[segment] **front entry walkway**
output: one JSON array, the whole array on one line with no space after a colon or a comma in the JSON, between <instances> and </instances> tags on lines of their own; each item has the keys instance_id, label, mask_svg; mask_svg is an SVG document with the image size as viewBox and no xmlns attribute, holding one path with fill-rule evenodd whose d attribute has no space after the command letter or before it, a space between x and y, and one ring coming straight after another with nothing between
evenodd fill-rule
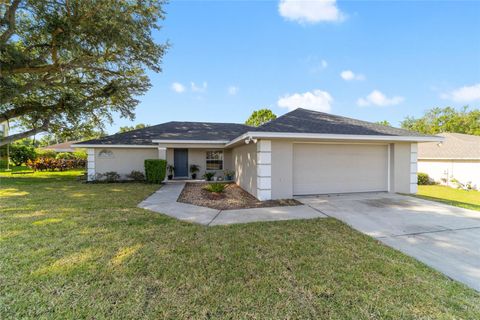
<instances>
[{"instance_id":1,"label":"front entry walkway","mask_svg":"<svg viewBox=\"0 0 480 320\"><path fill-rule=\"evenodd\" d=\"M297 200L330 216L338 219L358 230L377 239L385 244L419 260L452 278L480 291L480 212L451 206L444 204L401 195L384 193L358 194L302 197Z\"/></svg>"},{"instance_id":2,"label":"front entry walkway","mask_svg":"<svg viewBox=\"0 0 480 320\"><path fill-rule=\"evenodd\" d=\"M264 221L273 221L301 219L325 218L325 215L310 207L305 205L262 208L257 208L230 210L220 210L203 207L177 202L179 196L185 185L185 182L173 182L163 186L153 194L138 205L141 208L157 212L185 221L209 226L234 224Z\"/></svg>"}]
</instances>

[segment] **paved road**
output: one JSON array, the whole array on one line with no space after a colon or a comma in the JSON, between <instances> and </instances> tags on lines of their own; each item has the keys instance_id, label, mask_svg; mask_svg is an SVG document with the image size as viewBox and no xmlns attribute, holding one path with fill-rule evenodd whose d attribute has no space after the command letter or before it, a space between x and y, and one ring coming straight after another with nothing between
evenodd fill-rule
<instances>
[{"instance_id":1,"label":"paved road","mask_svg":"<svg viewBox=\"0 0 480 320\"><path fill-rule=\"evenodd\" d=\"M338 219L358 230L377 239L394 248L423 262L450 277L480 291L480 212L451 206L401 195L382 193L299 197L299 201L327 215Z\"/></svg>"}]
</instances>

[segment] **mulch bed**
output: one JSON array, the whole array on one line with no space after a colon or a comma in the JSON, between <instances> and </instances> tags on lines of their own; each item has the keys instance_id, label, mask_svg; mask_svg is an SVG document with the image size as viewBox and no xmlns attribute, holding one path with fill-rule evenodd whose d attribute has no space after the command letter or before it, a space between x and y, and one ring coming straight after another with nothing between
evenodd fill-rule
<instances>
[{"instance_id":1,"label":"mulch bed","mask_svg":"<svg viewBox=\"0 0 480 320\"><path fill-rule=\"evenodd\" d=\"M218 194L209 192L202 188L208 183L186 183L186 184L179 197L177 200L179 202L202 206L220 210L225 210L268 207L285 206L291 206L302 205L298 200L291 199L261 201L245 191L237 185L233 183L228 183L223 193Z\"/></svg>"}]
</instances>

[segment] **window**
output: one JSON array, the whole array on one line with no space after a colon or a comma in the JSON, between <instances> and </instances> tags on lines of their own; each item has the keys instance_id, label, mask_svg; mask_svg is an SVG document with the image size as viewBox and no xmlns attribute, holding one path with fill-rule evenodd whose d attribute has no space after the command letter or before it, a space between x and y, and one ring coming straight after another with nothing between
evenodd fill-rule
<instances>
[{"instance_id":1,"label":"window","mask_svg":"<svg viewBox=\"0 0 480 320\"><path fill-rule=\"evenodd\" d=\"M223 151L207 151L206 156L206 170L223 170Z\"/></svg>"}]
</instances>

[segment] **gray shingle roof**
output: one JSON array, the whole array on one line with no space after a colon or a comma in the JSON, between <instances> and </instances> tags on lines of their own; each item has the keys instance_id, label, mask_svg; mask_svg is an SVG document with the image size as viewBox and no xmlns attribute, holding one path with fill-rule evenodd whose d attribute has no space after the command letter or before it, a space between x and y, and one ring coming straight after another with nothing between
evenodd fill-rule
<instances>
[{"instance_id":1,"label":"gray shingle roof","mask_svg":"<svg viewBox=\"0 0 480 320\"><path fill-rule=\"evenodd\" d=\"M307 133L330 134L363 135L376 135L399 136L426 136L426 135L415 132L397 128L385 126L373 123L320 112L299 108L286 114L255 129L257 131L291 133Z\"/></svg>"},{"instance_id":2,"label":"gray shingle roof","mask_svg":"<svg viewBox=\"0 0 480 320\"><path fill-rule=\"evenodd\" d=\"M300 108L284 115L257 128L241 124L229 123L185 122L169 122L145 128L112 135L79 143L76 145L89 144L155 145L151 140L194 140L217 141L229 141L249 131L268 132L297 133L339 134L354 135L375 135L398 136L428 136L416 132L380 125L368 122Z\"/></svg>"},{"instance_id":3,"label":"gray shingle roof","mask_svg":"<svg viewBox=\"0 0 480 320\"><path fill-rule=\"evenodd\" d=\"M168 122L161 124L152 126L123 133L119 133L112 135L79 143L76 145L87 144L114 144L137 145L155 145L152 140L156 139L163 140L188 140L229 141L252 129L251 127L242 124L228 123L186 122Z\"/></svg>"},{"instance_id":4,"label":"gray shingle roof","mask_svg":"<svg viewBox=\"0 0 480 320\"><path fill-rule=\"evenodd\" d=\"M443 133L438 135L445 137L444 143L437 143L439 142L420 143L418 147L418 158L421 159L480 159L480 136L469 135L456 133Z\"/></svg>"}]
</instances>

